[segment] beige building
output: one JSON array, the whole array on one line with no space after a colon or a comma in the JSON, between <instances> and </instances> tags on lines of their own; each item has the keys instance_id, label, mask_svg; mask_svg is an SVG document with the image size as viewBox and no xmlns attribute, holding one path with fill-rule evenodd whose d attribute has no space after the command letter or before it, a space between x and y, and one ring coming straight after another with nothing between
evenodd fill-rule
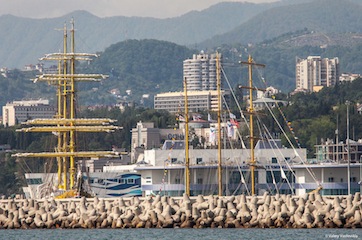
<instances>
[{"instance_id":1,"label":"beige building","mask_svg":"<svg viewBox=\"0 0 362 240\"><path fill-rule=\"evenodd\" d=\"M338 82L339 78L339 58L332 58L334 59L323 58L323 59L319 56L310 56L306 59L297 59L296 64L296 91L306 90L310 92L319 91L323 87L328 86L333 86Z\"/></svg>"},{"instance_id":2,"label":"beige building","mask_svg":"<svg viewBox=\"0 0 362 240\"><path fill-rule=\"evenodd\" d=\"M184 139L184 134L182 129L164 129L154 128L154 122L143 122L139 121L136 126L136 127L131 130L132 135L131 144L131 161L136 161L140 156L143 157L144 150L157 148L157 149L161 147L161 139L171 140L173 139L177 140Z\"/></svg>"},{"instance_id":3,"label":"beige building","mask_svg":"<svg viewBox=\"0 0 362 240\"><path fill-rule=\"evenodd\" d=\"M2 109L3 115L3 126L12 126L24 122L29 119L46 118L53 118L56 113L56 108L50 105L49 104L49 100L40 99L38 100L18 101L14 101L5 105Z\"/></svg>"},{"instance_id":4,"label":"beige building","mask_svg":"<svg viewBox=\"0 0 362 240\"><path fill-rule=\"evenodd\" d=\"M361 78L361 75L360 74L346 73L342 73L339 78L339 81L342 82L351 82L359 78Z\"/></svg>"},{"instance_id":5,"label":"beige building","mask_svg":"<svg viewBox=\"0 0 362 240\"><path fill-rule=\"evenodd\" d=\"M210 90L208 91L187 91L188 101L188 110L191 112L196 112L204 110L209 111L218 111L218 92L215 90ZM172 113L180 112L184 112L184 107L185 97L184 92L170 92L168 93L163 93L157 94L154 98L154 109L162 110L166 110ZM221 93L228 102L228 100L231 92L222 90Z\"/></svg>"}]
</instances>

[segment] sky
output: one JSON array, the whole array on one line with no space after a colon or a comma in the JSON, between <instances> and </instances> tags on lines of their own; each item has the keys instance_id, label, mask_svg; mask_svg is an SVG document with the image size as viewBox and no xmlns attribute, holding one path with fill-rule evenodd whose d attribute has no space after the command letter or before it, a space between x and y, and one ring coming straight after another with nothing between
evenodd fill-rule
<instances>
[{"instance_id":1,"label":"sky","mask_svg":"<svg viewBox=\"0 0 362 240\"><path fill-rule=\"evenodd\" d=\"M237 2L245 2L246 0L0 0L0 15L11 14L19 17L34 18L50 18L59 17L74 11L77 10L85 10L99 17L122 16L137 16L144 17L167 18L179 16L193 10L202 10L207 8L210 6L220 2L228 2L232 1ZM268 2L274 2L278 0L247 0L249 2L257 3Z\"/></svg>"}]
</instances>

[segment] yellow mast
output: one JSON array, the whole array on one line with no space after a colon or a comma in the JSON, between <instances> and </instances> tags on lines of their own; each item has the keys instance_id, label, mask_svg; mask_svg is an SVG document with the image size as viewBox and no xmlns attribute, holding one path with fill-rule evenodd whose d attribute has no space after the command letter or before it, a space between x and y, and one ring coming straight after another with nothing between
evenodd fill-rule
<instances>
[{"instance_id":1,"label":"yellow mast","mask_svg":"<svg viewBox=\"0 0 362 240\"><path fill-rule=\"evenodd\" d=\"M67 170L67 158L63 156L62 161L62 179L63 183L60 187L60 189L66 190L68 189ZM63 79L62 87L63 96L62 94L63 106L63 112L62 116L65 118L68 118L67 113L67 90L66 92L67 86L67 81ZM62 133L58 133L62 135L62 148L57 151L62 152L63 152L67 151L67 147L68 137L66 132ZM67 28L65 24L64 27L64 35L63 44L64 44L63 51L64 56L68 51L67 46ZM68 66L67 61L66 59L63 59L63 75L66 75L67 73Z\"/></svg>"},{"instance_id":2,"label":"yellow mast","mask_svg":"<svg viewBox=\"0 0 362 240\"><path fill-rule=\"evenodd\" d=\"M115 156L114 152L110 151L102 151L76 152L76 132L112 132L121 128L109 124L116 122L115 120L107 119L76 119L76 113L75 98L76 88L75 83L81 81L99 81L109 76L98 74L79 74L75 72L75 65L76 61L89 61L98 55L92 54L75 52L75 35L74 22L72 19L71 24L71 52L68 52L67 41L67 28L65 23L63 30L63 53L58 53L48 54L40 60L58 61L58 70L57 74L51 74L45 73L37 77L33 82L44 81L57 86L57 113L54 119L36 119L27 121L25 124L32 125L44 125L39 127L30 127L17 130L27 132L51 132L56 133L58 141L55 152L33 153L23 153L13 154L17 157L48 157L57 159L58 167L58 189L65 190L69 190L75 188L75 158L85 158L105 156Z\"/></svg>"},{"instance_id":3,"label":"yellow mast","mask_svg":"<svg viewBox=\"0 0 362 240\"><path fill-rule=\"evenodd\" d=\"M247 64L248 66L249 82L248 90L249 88L249 106L248 111L250 115L249 118L250 124L249 122L250 128L250 152L251 152L250 156L250 160L251 182L252 185L251 188L252 195L255 195L255 174L256 164L254 146L254 142L255 136L254 138L253 117L254 112L253 103L253 89L254 91L253 85L253 81L252 76L253 78L252 65L256 66L265 67L265 65L263 64L254 63L253 59L252 58L250 54L247 62L239 62L242 64Z\"/></svg>"},{"instance_id":4,"label":"yellow mast","mask_svg":"<svg viewBox=\"0 0 362 240\"><path fill-rule=\"evenodd\" d=\"M189 139L188 112L188 104L187 89L187 85L186 76L184 79L184 88L185 102L184 106L185 108L185 191L186 195L190 196L190 178L189 159Z\"/></svg>"},{"instance_id":5,"label":"yellow mast","mask_svg":"<svg viewBox=\"0 0 362 240\"><path fill-rule=\"evenodd\" d=\"M75 55L71 55L70 65L71 63L70 69L71 73L70 92L70 119L74 119L76 117L75 114L75 81L74 77L75 71ZM70 171L70 189L73 189L74 185L75 177L75 173L74 156L70 156L69 163L70 161L69 173ZM71 128L69 131L70 142L69 143L69 152L74 154L75 150L75 129ZM71 54L75 54L75 37L74 20L72 19L71 23L72 27L71 32ZM74 127L74 123L72 120L69 126Z\"/></svg>"},{"instance_id":6,"label":"yellow mast","mask_svg":"<svg viewBox=\"0 0 362 240\"><path fill-rule=\"evenodd\" d=\"M220 64L219 53L216 53L216 71L217 81L218 101L218 195L221 196L222 196L222 190L223 192L222 185L222 167L221 142L221 95L221 88L220 69L221 71Z\"/></svg>"}]
</instances>

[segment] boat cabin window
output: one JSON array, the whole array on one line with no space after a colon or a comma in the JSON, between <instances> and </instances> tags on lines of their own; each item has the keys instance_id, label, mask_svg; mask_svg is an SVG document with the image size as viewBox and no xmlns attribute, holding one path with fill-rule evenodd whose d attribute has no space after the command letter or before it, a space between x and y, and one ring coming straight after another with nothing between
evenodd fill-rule
<instances>
[{"instance_id":1,"label":"boat cabin window","mask_svg":"<svg viewBox=\"0 0 362 240\"><path fill-rule=\"evenodd\" d=\"M42 184L43 183L41 178L30 178L32 179L27 179L27 181L28 185L37 184Z\"/></svg>"},{"instance_id":2,"label":"boat cabin window","mask_svg":"<svg viewBox=\"0 0 362 240\"><path fill-rule=\"evenodd\" d=\"M272 159L272 163L277 163L277 158L273 157Z\"/></svg>"},{"instance_id":3,"label":"boat cabin window","mask_svg":"<svg viewBox=\"0 0 362 240\"><path fill-rule=\"evenodd\" d=\"M334 178L333 177L329 177L328 180L328 182L334 182Z\"/></svg>"},{"instance_id":4,"label":"boat cabin window","mask_svg":"<svg viewBox=\"0 0 362 240\"><path fill-rule=\"evenodd\" d=\"M233 184L240 183L241 179L241 176L239 172L233 171L230 178L230 183Z\"/></svg>"},{"instance_id":5,"label":"boat cabin window","mask_svg":"<svg viewBox=\"0 0 362 240\"><path fill-rule=\"evenodd\" d=\"M125 184L125 179L118 179L118 182L122 184Z\"/></svg>"},{"instance_id":6,"label":"boat cabin window","mask_svg":"<svg viewBox=\"0 0 362 240\"><path fill-rule=\"evenodd\" d=\"M175 164L177 162L177 158L171 158L171 163Z\"/></svg>"},{"instance_id":7,"label":"boat cabin window","mask_svg":"<svg viewBox=\"0 0 362 240\"><path fill-rule=\"evenodd\" d=\"M201 158L196 158L196 164L202 164L203 163L203 159Z\"/></svg>"},{"instance_id":8,"label":"boat cabin window","mask_svg":"<svg viewBox=\"0 0 362 240\"><path fill-rule=\"evenodd\" d=\"M134 184L134 179L130 179L132 178L128 179L127 178L127 183L130 184Z\"/></svg>"},{"instance_id":9,"label":"boat cabin window","mask_svg":"<svg viewBox=\"0 0 362 240\"><path fill-rule=\"evenodd\" d=\"M181 183L180 178L175 178L175 184L180 184Z\"/></svg>"},{"instance_id":10,"label":"boat cabin window","mask_svg":"<svg viewBox=\"0 0 362 240\"><path fill-rule=\"evenodd\" d=\"M198 178L197 180L197 184L203 184L203 179L202 178Z\"/></svg>"}]
</instances>

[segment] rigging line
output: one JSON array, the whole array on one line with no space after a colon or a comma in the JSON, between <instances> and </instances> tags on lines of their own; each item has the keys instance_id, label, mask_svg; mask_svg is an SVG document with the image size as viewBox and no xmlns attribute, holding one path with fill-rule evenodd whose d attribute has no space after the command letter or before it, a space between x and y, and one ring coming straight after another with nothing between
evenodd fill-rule
<instances>
[{"instance_id":1,"label":"rigging line","mask_svg":"<svg viewBox=\"0 0 362 240\"><path fill-rule=\"evenodd\" d=\"M295 178L296 180L297 178L297 176L296 175L287 161L285 161L286 164L288 168L292 174ZM265 130L268 134L268 135L272 140L275 146L276 146L275 140L272 138L270 133L266 126L264 124L264 128ZM281 149L277 148L281 155L283 155L280 150ZM298 183L302 186L303 188L303 184L302 183Z\"/></svg>"},{"instance_id":2,"label":"rigging line","mask_svg":"<svg viewBox=\"0 0 362 240\"><path fill-rule=\"evenodd\" d=\"M278 148L274 138L272 137L270 132L267 128L265 124L263 124L263 131L261 129L260 123L262 122L259 116L257 116L258 120L257 122L258 126L260 132L267 132L268 133L264 135L267 137L268 141L268 142L273 141L273 145L268 144L271 146L275 146L278 150L278 151L283 158L288 167L291 172L293 172L293 171L286 160L284 155L279 148ZM289 185L292 192L293 192L293 190L289 183L289 180L287 180L288 184ZM276 156L276 154L273 147L272 150L275 156ZM280 166L282 172L282 166Z\"/></svg>"},{"instance_id":3,"label":"rigging line","mask_svg":"<svg viewBox=\"0 0 362 240\"><path fill-rule=\"evenodd\" d=\"M279 189L276 183L274 173L275 172L271 171L272 178L274 187L278 194L279 194ZM262 131L262 129L260 125L261 120L258 116L258 120L257 123L260 134L261 133L265 131ZM268 189L271 193L272 189L269 185L268 183L267 185ZM263 145L265 149L266 144L265 141L260 142L263 144ZM269 166L269 169L271 169L271 166ZM267 137L267 136L265 133L264 135ZM268 140L269 143L269 138L267 138Z\"/></svg>"},{"instance_id":4,"label":"rigging line","mask_svg":"<svg viewBox=\"0 0 362 240\"><path fill-rule=\"evenodd\" d=\"M264 132L265 132L269 142L272 141L273 143L274 144L270 146L275 146L278 151L280 154L280 155L284 157L285 160L284 154L281 151L277 146L277 143L276 143L274 138L272 136L269 130L264 123L263 126ZM286 160L285 162L287 165L289 169L289 170L293 172L293 171L288 162ZM294 175L295 177L297 176L295 175Z\"/></svg>"},{"instance_id":5,"label":"rigging line","mask_svg":"<svg viewBox=\"0 0 362 240\"><path fill-rule=\"evenodd\" d=\"M277 124L283 133L291 147L292 147L295 153L299 158L305 166L306 164L306 163L300 156L297 152L294 146L291 142L289 137L287 135L284 130L281 126L279 122L276 118L270 107L266 102L264 98L262 98L265 104L269 111L272 115ZM306 165L306 168L309 173L315 182L320 186L320 184L316 177L316 176L312 170L308 167ZM297 142L299 148L301 148L299 141L297 141L297 139L294 133L295 132L291 130L288 124L287 125L289 129L293 135L294 138ZM259 69L257 69L259 76L262 80L265 85L266 85L265 79L262 77L260 77L261 74ZM277 103L278 108L282 115L287 124L288 123L278 104ZM258 88L256 87L255 87L256 89Z\"/></svg>"},{"instance_id":6,"label":"rigging line","mask_svg":"<svg viewBox=\"0 0 362 240\"><path fill-rule=\"evenodd\" d=\"M248 128L250 128L249 125L248 121L246 119L245 115L244 115L240 105L237 100L235 95L230 85L230 83L226 75L224 68L221 65L221 70L225 79L234 98L239 110L241 114L241 116L244 120ZM237 132L240 138L244 149L246 149L246 147L239 131L237 129ZM245 183L246 189L249 195L250 195L250 193L247 186L246 181ZM242 176L242 172L240 168L240 164L238 164L238 167L241 174ZM226 104L225 98L224 101ZM228 107L229 112L230 114L230 111ZM223 97L224 99L224 96ZM227 104L226 105L227 107ZM250 155L249 156L250 158Z\"/></svg>"},{"instance_id":7,"label":"rigging line","mask_svg":"<svg viewBox=\"0 0 362 240\"><path fill-rule=\"evenodd\" d=\"M302 162L302 163L306 165L306 163L297 152L293 144L292 144L290 139L287 135L285 131L281 126L279 122L276 118L275 114L272 112L270 107L266 102L264 98L262 98L264 102L264 103L268 110L271 114L274 120L277 124L280 130L282 131L288 142L293 149L295 153L299 158ZM309 173L315 182L320 186L320 184L315 175L314 172L312 172L310 168L306 166L306 168ZM254 88L258 89L257 87Z\"/></svg>"},{"instance_id":8,"label":"rigging line","mask_svg":"<svg viewBox=\"0 0 362 240\"><path fill-rule=\"evenodd\" d=\"M276 156L277 162L280 168L279 172L280 170L281 174L283 170L284 176L285 174L283 168L281 164L282 161L279 158L276 152L274 147L276 147L277 146L274 139L272 137L271 140L274 144L269 146L272 146L271 150L273 151L274 156ZM279 148L276 148L284 161L287 165L290 171L293 173L293 171L285 159L284 155L283 154ZM289 180L286 177L285 179L293 195L294 193L292 186L290 184ZM266 128L266 132L267 130L269 134L269 138L270 136L271 138L270 133ZM268 137L268 142L270 141ZM274 176L273 179L275 179ZM265 125L264 126L265 128Z\"/></svg>"},{"instance_id":9,"label":"rigging line","mask_svg":"<svg viewBox=\"0 0 362 240\"><path fill-rule=\"evenodd\" d=\"M273 169L272 169L270 165L269 167L272 177L272 182L274 186L277 193L278 195L279 193L279 189L276 182ZM271 189L269 186L268 184L269 189Z\"/></svg>"},{"instance_id":10,"label":"rigging line","mask_svg":"<svg viewBox=\"0 0 362 240\"><path fill-rule=\"evenodd\" d=\"M241 175L241 179L244 179L244 183L243 183L245 186L249 196L250 194L250 192L244 178L242 171L240 167L241 164L237 161L239 161L236 157L237 165L238 169ZM246 149L246 147L240 133L238 127L237 130L238 135L240 138L242 145L243 149ZM228 105L227 104L226 100L225 99L223 95L222 97L229 114L231 113ZM231 149L235 149L235 148L231 141L230 140L230 145ZM250 157L249 151L248 153L247 151L247 156Z\"/></svg>"},{"instance_id":11,"label":"rigging line","mask_svg":"<svg viewBox=\"0 0 362 240\"><path fill-rule=\"evenodd\" d=\"M289 130L293 136L299 148L301 148L299 140L299 138L297 138L294 131L293 130L292 126L289 125L290 121L287 120L284 113L283 112L280 107L278 102L275 102L275 104L277 107L279 111L283 118L283 119L287 125ZM264 77L263 78L260 69L257 68L257 72L258 72L259 79L261 79L263 84L264 84L265 88L267 88L267 84ZM275 100L275 95L270 96Z\"/></svg>"},{"instance_id":12,"label":"rigging line","mask_svg":"<svg viewBox=\"0 0 362 240\"><path fill-rule=\"evenodd\" d=\"M299 158L302 162L302 163L306 165L306 163L304 159L300 156L292 143L284 130L281 126L279 122L276 119L275 115L272 112L272 115L274 119L277 123L280 129L283 133L289 144L290 144L291 148L293 148L294 152ZM317 185L320 185L319 180L318 182L317 178L314 173L310 168L306 166L306 168L309 173L315 182L319 184ZM268 104L266 104L268 109L269 109L269 112L271 112L271 110Z\"/></svg>"},{"instance_id":13,"label":"rigging line","mask_svg":"<svg viewBox=\"0 0 362 240\"><path fill-rule=\"evenodd\" d=\"M244 114L243 113L243 112L234 92L226 75L224 68L221 65L221 70L228 86L236 103L239 111L241 115L241 116L244 120L249 130L249 128L250 128L247 120Z\"/></svg>"},{"instance_id":14,"label":"rigging line","mask_svg":"<svg viewBox=\"0 0 362 240\"><path fill-rule=\"evenodd\" d=\"M246 149L245 143L244 142L242 138L238 128L236 129L237 133L240 138L242 144L242 148L245 149ZM243 175L242 171L240 167L240 163L238 161L237 165L239 171L241 175L241 179L242 179L246 180L245 179ZM229 113L230 115L230 110L228 106L224 97L225 96L222 96L226 106ZM249 196L250 194L249 190L245 181L244 182L245 186L248 193ZM230 145L231 149L235 149L234 146L230 140ZM249 152L246 152L248 158L249 156L250 158L250 156ZM238 159L236 160L237 162L238 160Z\"/></svg>"},{"instance_id":15,"label":"rigging line","mask_svg":"<svg viewBox=\"0 0 362 240\"><path fill-rule=\"evenodd\" d=\"M244 149L246 149L246 146L244 140L243 140L240 132L238 128L236 128L236 132L238 136L239 140L240 139L242 146L240 146ZM222 96L224 102L228 112L230 114L231 112L228 105L227 104L227 103L224 96Z\"/></svg>"}]
</instances>

